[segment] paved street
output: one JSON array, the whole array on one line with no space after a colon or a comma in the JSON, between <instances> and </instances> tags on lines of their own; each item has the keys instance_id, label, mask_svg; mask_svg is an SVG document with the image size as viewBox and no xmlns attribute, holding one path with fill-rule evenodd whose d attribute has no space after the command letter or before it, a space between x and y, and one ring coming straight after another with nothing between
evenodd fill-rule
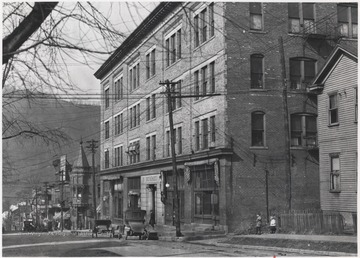
<instances>
[{"instance_id":1,"label":"paved street","mask_svg":"<svg viewBox=\"0 0 360 258\"><path fill-rule=\"evenodd\" d=\"M205 257L236 256L284 256L304 256L303 254L297 253L289 253L266 250L248 249L243 249L238 246L233 248L226 246L221 247L213 245L208 245L201 243L177 242L155 241L141 241L137 239L122 240L110 238L102 238L94 239L86 237L81 237L40 234L28 235L22 234L10 235L3 235L3 257L35 256L62 257L85 257L108 256L169 256L192 257Z\"/></svg>"}]
</instances>

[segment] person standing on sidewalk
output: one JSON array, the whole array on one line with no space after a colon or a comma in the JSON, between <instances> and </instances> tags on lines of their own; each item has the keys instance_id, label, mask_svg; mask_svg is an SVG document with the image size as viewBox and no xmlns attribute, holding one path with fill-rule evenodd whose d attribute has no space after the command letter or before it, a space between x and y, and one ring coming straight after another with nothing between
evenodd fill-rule
<instances>
[{"instance_id":1,"label":"person standing on sidewalk","mask_svg":"<svg viewBox=\"0 0 360 258\"><path fill-rule=\"evenodd\" d=\"M257 214L256 223L256 234L262 235L261 234L262 218L261 219L260 213Z\"/></svg>"},{"instance_id":2,"label":"person standing on sidewalk","mask_svg":"<svg viewBox=\"0 0 360 258\"><path fill-rule=\"evenodd\" d=\"M276 232L276 220L274 216L271 216L270 219L270 233L273 234Z\"/></svg>"}]
</instances>

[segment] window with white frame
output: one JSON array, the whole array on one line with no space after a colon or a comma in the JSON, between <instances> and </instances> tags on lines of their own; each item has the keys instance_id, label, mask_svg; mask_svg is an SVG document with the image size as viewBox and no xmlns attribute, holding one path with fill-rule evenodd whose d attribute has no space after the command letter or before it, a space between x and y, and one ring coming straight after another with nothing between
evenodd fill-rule
<instances>
[{"instance_id":1,"label":"window with white frame","mask_svg":"<svg viewBox=\"0 0 360 258\"><path fill-rule=\"evenodd\" d=\"M215 116L211 116L210 119L210 143L214 144L216 140L216 127Z\"/></svg>"},{"instance_id":2,"label":"window with white frame","mask_svg":"<svg viewBox=\"0 0 360 258\"><path fill-rule=\"evenodd\" d=\"M214 37L215 32L215 28L214 11L214 3L210 3L208 9L209 7L209 26L210 26L209 35L210 39L213 35Z\"/></svg>"},{"instance_id":3,"label":"window with white frame","mask_svg":"<svg viewBox=\"0 0 360 258\"><path fill-rule=\"evenodd\" d=\"M170 130L166 131L165 148L165 157L170 157L170 144L171 146L170 139L170 131L168 131Z\"/></svg>"},{"instance_id":4,"label":"window with white frame","mask_svg":"<svg viewBox=\"0 0 360 258\"><path fill-rule=\"evenodd\" d=\"M127 153L129 157L130 164L132 164L140 162L140 140L138 140L130 142L128 148Z\"/></svg>"},{"instance_id":5,"label":"window with white frame","mask_svg":"<svg viewBox=\"0 0 360 258\"><path fill-rule=\"evenodd\" d=\"M111 122L107 121L105 123L105 139L108 139L110 136L110 123Z\"/></svg>"},{"instance_id":6,"label":"window with white frame","mask_svg":"<svg viewBox=\"0 0 360 258\"><path fill-rule=\"evenodd\" d=\"M214 3L210 3L207 7L203 8L200 12L195 15L194 16L194 21L193 25L194 31L194 43L195 47L197 47L208 40L210 38L215 35L214 34L215 30L214 9Z\"/></svg>"},{"instance_id":7,"label":"window with white frame","mask_svg":"<svg viewBox=\"0 0 360 258\"><path fill-rule=\"evenodd\" d=\"M202 132L202 149L207 149L208 147L209 139L208 135L209 137L208 124L208 119L206 118L201 120Z\"/></svg>"},{"instance_id":8,"label":"window with white frame","mask_svg":"<svg viewBox=\"0 0 360 258\"><path fill-rule=\"evenodd\" d=\"M116 101L119 100L123 99L124 90L123 85L123 76L118 77L120 78L115 79L114 85L115 95L115 99Z\"/></svg>"},{"instance_id":9,"label":"window with white frame","mask_svg":"<svg viewBox=\"0 0 360 258\"><path fill-rule=\"evenodd\" d=\"M211 117L206 117L199 120L200 121L195 121L194 126L195 147L195 151L204 150L208 149L210 147L214 147L216 137L215 116L209 116Z\"/></svg>"},{"instance_id":10,"label":"window with white frame","mask_svg":"<svg viewBox=\"0 0 360 258\"><path fill-rule=\"evenodd\" d=\"M176 147L177 145L176 151L177 149L176 154L180 155L181 153L182 155L182 145L183 147L182 138L182 128L181 126L176 128L177 132Z\"/></svg>"},{"instance_id":11,"label":"window with white frame","mask_svg":"<svg viewBox=\"0 0 360 258\"><path fill-rule=\"evenodd\" d=\"M250 16L250 29L253 30L259 30L257 31L263 30L263 18L262 7L262 3L256 2L251 2L250 4L249 2Z\"/></svg>"},{"instance_id":12,"label":"window with white frame","mask_svg":"<svg viewBox=\"0 0 360 258\"><path fill-rule=\"evenodd\" d=\"M114 148L115 152L114 150L115 154L114 152L115 156L114 159L115 159L114 161L115 167L123 166L123 147L122 145Z\"/></svg>"},{"instance_id":13,"label":"window with white frame","mask_svg":"<svg viewBox=\"0 0 360 258\"><path fill-rule=\"evenodd\" d=\"M315 20L315 4L313 3L288 3L288 7L289 27L289 32L292 33L301 33L303 32L307 34L311 34L316 33ZM303 30L300 29L303 28Z\"/></svg>"},{"instance_id":14,"label":"window with white frame","mask_svg":"<svg viewBox=\"0 0 360 258\"><path fill-rule=\"evenodd\" d=\"M166 67L170 66L171 65L177 61L181 59L182 52L181 48L182 32L180 27L179 29L174 32L168 36L167 36L165 40L166 52Z\"/></svg>"},{"instance_id":15,"label":"window with white frame","mask_svg":"<svg viewBox=\"0 0 360 258\"><path fill-rule=\"evenodd\" d=\"M290 58L290 88L295 90L305 90L307 86L308 85L309 85L314 78L316 73L316 60L314 59L303 57L297 57L295 58Z\"/></svg>"},{"instance_id":16,"label":"window with white frame","mask_svg":"<svg viewBox=\"0 0 360 258\"><path fill-rule=\"evenodd\" d=\"M123 133L123 113L120 114L115 116L115 124L114 122L115 129L114 131L115 135L118 135Z\"/></svg>"},{"instance_id":17,"label":"window with white frame","mask_svg":"<svg viewBox=\"0 0 360 258\"><path fill-rule=\"evenodd\" d=\"M110 167L109 150L106 149L104 153L104 168L106 169Z\"/></svg>"},{"instance_id":18,"label":"window with white frame","mask_svg":"<svg viewBox=\"0 0 360 258\"><path fill-rule=\"evenodd\" d=\"M337 8L338 26L340 35L346 37L353 38L357 38L358 36L358 10L357 5L356 3L352 4L347 4L343 3L345 4L339 4L338 3Z\"/></svg>"},{"instance_id":19,"label":"window with white frame","mask_svg":"<svg viewBox=\"0 0 360 258\"><path fill-rule=\"evenodd\" d=\"M354 89L354 94L355 94L354 98L355 100L355 110L354 108L355 114L355 122L359 121L358 120L358 89L356 86Z\"/></svg>"},{"instance_id":20,"label":"window with white frame","mask_svg":"<svg viewBox=\"0 0 360 258\"><path fill-rule=\"evenodd\" d=\"M108 108L110 105L110 94L109 87L104 90L105 108Z\"/></svg>"},{"instance_id":21,"label":"window with white frame","mask_svg":"<svg viewBox=\"0 0 360 258\"><path fill-rule=\"evenodd\" d=\"M195 124L195 149L196 151L200 150L200 126L199 121L196 121Z\"/></svg>"},{"instance_id":22,"label":"window with white frame","mask_svg":"<svg viewBox=\"0 0 360 258\"><path fill-rule=\"evenodd\" d=\"M183 144L182 135L182 128L181 126L177 126L173 131L175 142L175 153L178 155L182 154L182 148ZM165 145L165 157L169 157L171 154L171 139L170 130L167 130L166 132Z\"/></svg>"},{"instance_id":23,"label":"window with white frame","mask_svg":"<svg viewBox=\"0 0 360 258\"><path fill-rule=\"evenodd\" d=\"M339 153L334 153L330 154L330 170L331 168L330 175L330 191L333 192L340 192L341 188L340 181L340 157Z\"/></svg>"},{"instance_id":24,"label":"window with white frame","mask_svg":"<svg viewBox=\"0 0 360 258\"><path fill-rule=\"evenodd\" d=\"M147 98L146 99L146 119L148 122L151 118L151 98L149 97Z\"/></svg>"},{"instance_id":25,"label":"window with white frame","mask_svg":"<svg viewBox=\"0 0 360 258\"><path fill-rule=\"evenodd\" d=\"M155 52L155 48L152 50L147 54L146 55L146 79L148 79L156 74L156 65Z\"/></svg>"},{"instance_id":26,"label":"window with white frame","mask_svg":"<svg viewBox=\"0 0 360 258\"><path fill-rule=\"evenodd\" d=\"M252 129L251 136L251 145L254 146L265 146L265 138L264 119L265 113L260 111L256 111L251 114L251 131Z\"/></svg>"},{"instance_id":27,"label":"window with white frame","mask_svg":"<svg viewBox=\"0 0 360 258\"><path fill-rule=\"evenodd\" d=\"M156 158L156 135L151 135L146 137L146 160L155 160Z\"/></svg>"},{"instance_id":28,"label":"window with white frame","mask_svg":"<svg viewBox=\"0 0 360 258\"><path fill-rule=\"evenodd\" d=\"M172 106L172 111L173 111L181 107L182 105L181 97L181 93L182 81L180 80L178 80L176 84L172 84L170 87L170 90L172 93L171 101L170 102ZM169 112L169 109L168 102L166 102L166 112Z\"/></svg>"},{"instance_id":29,"label":"window with white frame","mask_svg":"<svg viewBox=\"0 0 360 258\"><path fill-rule=\"evenodd\" d=\"M134 128L140 125L140 103L138 104L133 106L129 108L130 112L129 111L130 118L130 129Z\"/></svg>"},{"instance_id":30,"label":"window with white frame","mask_svg":"<svg viewBox=\"0 0 360 258\"><path fill-rule=\"evenodd\" d=\"M207 97L205 96L212 93L215 93L215 61L212 62L202 67L198 70L194 72L194 84L195 100L197 100L203 97ZM203 96L200 95L205 95Z\"/></svg>"},{"instance_id":31,"label":"window with white frame","mask_svg":"<svg viewBox=\"0 0 360 258\"><path fill-rule=\"evenodd\" d=\"M136 89L140 86L140 67L139 62L131 66L131 68L129 70L129 74L130 90L132 91Z\"/></svg>"},{"instance_id":32,"label":"window with white frame","mask_svg":"<svg viewBox=\"0 0 360 258\"><path fill-rule=\"evenodd\" d=\"M315 115L307 114L292 114L291 117L291 146L316 146L317 144L317 138L316 117Z\"/></svg>"},{"instance_id":33,"label":"window with white frame","mask_svg":"<svg viewBox=\"0 0 360 258\"><path fill-rule=\"evenodd\" d=\"M338 113L338 97L337 93L332 93L334 94L329 95L329 112L328 110L329 118L329 125L339 124Z\"/></svg>"}]
</instances>

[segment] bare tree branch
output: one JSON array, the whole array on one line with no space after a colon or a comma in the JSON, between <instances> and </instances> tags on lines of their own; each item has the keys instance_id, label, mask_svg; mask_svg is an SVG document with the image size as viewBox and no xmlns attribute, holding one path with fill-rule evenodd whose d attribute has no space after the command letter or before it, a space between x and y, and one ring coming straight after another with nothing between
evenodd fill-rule
<instances>
[{"instance_id":1,"label":"bare tree branch","mask_svg":"<svg viewBox=\"0 0 360 258\"><path fill-rule=\"evenodd\" d=\"M9 59L13 56L12 52L14 52L36 31L59 2L35 2L34 7L32 11L19 25L10 35L6 36L3 40L3 64L8 62Z\"/></svg>"}]
</instances>

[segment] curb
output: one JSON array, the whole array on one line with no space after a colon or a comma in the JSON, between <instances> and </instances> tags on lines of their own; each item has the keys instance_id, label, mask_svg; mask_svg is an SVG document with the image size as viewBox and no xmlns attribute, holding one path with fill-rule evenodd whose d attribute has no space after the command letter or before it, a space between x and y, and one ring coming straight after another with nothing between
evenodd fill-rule
<instances>
[{"instance_id":1,"label":"curb","mask_svg":"<svg viewBox=\"0 0 360 258\"><path fill-rule=\"evenodd\" d=\"M288 248L276 247L263 246L247 245L234 245L230 244L218 243L215 242L210 244L206 243L197 242L198 244L209 245L213 245L221 247L229 247L239 249L253 249L270 251L285 252L291 252L305 254L321 255L326 256L352 256L356 257L358 255L355 253L336 252L332 251L319 251L303 249Z\"/></svg>"},{"instance_id":2,"label":"curb","mask_svg":"<svg viewBox=\"0 0 360 258\"><path fill-rule=\"evenodd\" d=\"M169 236L159 236L159 240L165 241L176 242L192 241L203 240L219 238L223 238L227 236L225 235L200 235L196 236L197 235L193 236L185 236L181 237Z\"/></svg>"}]
</instances>

